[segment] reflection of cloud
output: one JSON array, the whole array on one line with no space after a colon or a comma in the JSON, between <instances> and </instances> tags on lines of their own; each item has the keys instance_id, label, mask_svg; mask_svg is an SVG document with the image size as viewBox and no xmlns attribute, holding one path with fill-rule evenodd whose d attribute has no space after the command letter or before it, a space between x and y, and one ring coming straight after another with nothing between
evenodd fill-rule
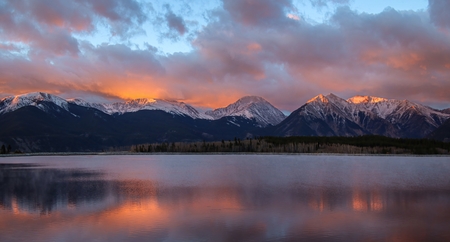
<instances>
[{"instance_id":1,"label":"reflection of cloud","mask_svg":"<svg viewBox=\"0 0 450 242\"><path fill-rule=\"evenodd\" d=\"M356 192L353 194L352 201L352 206L353 210L358 211L367 211L369 208L367 198L365 198L363 193L361 192Z\"/></svg>"},{"instance_id":2,"label":"reflection of cloud","mask_svg":"<svg viewBox=\"0 0 450 242\"><path fill-rule=\"evenodd\" d=\"M164 240L169 241L192 240L217 240L228 241L301 240L313 241L354 239L359 241L374 240L374 233L378 241L393 237L402 240L420 232L423 240L431 240L444 232L436 231L450 220L450 209L447 205L450 198L448 191L425 189L418 190L359 188L319 185L302 185L286 183L275 185L262 179L263 175L241 170L248 177L237 180L242 183L231 183L228 176L213 176L214 182L205 182L210 174L192 183L184 184L186 177L172 179L168 182L136 179L118 180L107 180L103 173L79 170L46 169L42 167L0 165L0 177L2 181L0 188L0 231L9 231L0 235L0 240L7 240L10 235L23 240L31 238L37 240L96 240L121 241ZM147 177L156 177L160 170L156 168L150 174L144 173ZM426 226L430 220L438 226ZM386 221L393 221L392 226L385 226ZM171 171L169 176L181 174ZM190 172L203 176L201 172L196 173L186 168ZM27 234L22 232L27 227ZM35 214L42 211L46 213Z\"/></svg>"},{"instance_id":3,"label":"reflection of cloud","mask_svg":"<svg viewBox=\"0 0 450 242\"><path fill-rule=\"evenodd\" d=\"M383 199L379 191L373 191L371 192L370 207L372 211L379 211L383 210L384 206Z\"/></svg>"},{"instance_id":4,"label":"reflection of cloud","mask_svg":"<svg viewBox=\"0 0 450 242\"><path fill-rule=\"evenodd\" d=\"M379 211L383 210L384 206L383 200L382 196L380 192L376 190L368 191L355 190L353 193L352 198L352 207L354 211L359 211L357 212L366 211Z\"/></svg>"}]
</instances>

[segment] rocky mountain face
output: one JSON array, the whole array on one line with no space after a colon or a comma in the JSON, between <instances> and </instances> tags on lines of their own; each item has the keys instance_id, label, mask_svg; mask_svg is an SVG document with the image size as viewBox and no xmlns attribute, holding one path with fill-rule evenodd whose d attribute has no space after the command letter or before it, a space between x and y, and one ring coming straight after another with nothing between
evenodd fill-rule
<instances>
[{"instance_id":1,"label":"rocky mountain face","mask_svg":"<svg viewBox=\"0 0 450 242\"><path fill-rule=\"evenodd\" d=\"M365 96L356 96L345 100L333 94L327 95L319 95L310 100L304 105L295 111L281 123L275 127L274 133L278 135L290 136L297 135L343 136L352 136L368 134L381 135L392 137L421 138L429 134L444 123L450 116L450 115L428 107L405 100L386 99L377 97Z\"/></svg>"},{"instance_id":2,"label":"rocky mountain face","mask_svg":"<svg viewBox=\"0 0 450 242\"><path fill-rule=\"evenodd\" d=\"M61 98L54 95L49 94L40 92L35 92L31 93L8 97L0 99L0 115L5 113L12 112L26 106L32 106L37 108L45 112L50 112L53 107L48 106L45 104L51 103L60 108L64 110L68 111L68 102L64 99Z\"/></svg>"},{"instance_id":3,"label":"rocky mountain face","mask_svg":"<svg viewBox=\"0 0 450 242\"><path fill-rule=\"evenodd\" d=\"M282 113L269 103L262 99L254 97L250 100L246 100L245 105L238 108L239 112L233 112L214 117L198 111L194 107L181 102L162 100L139 99L123 102L107 104L86 102L80 99L73 99L67 100L47 93L31 93L0 99L0 144L10 144L24 151L88 151L106 149L110 147L119 147L142 143L159 142L229 140L254 136L261 128L262 124L266 125L278 119L269 115Z\"/></svg>"},{"instance_id":4,"label":"rocky mountain face","mask_svg":"<svg viewBox=\"0 0 450 242\"><path fill-rule=\"evenodd\" d=\"M18 149L24 152L63 152L86 151L98 151L116 149L121 150L135 144L170 142L212 141L219 140L233 140L237 137L242 139L246 137L251 137L260 129L255 121L239 117L225 117L217 120L195 119L181 115L176 115L159 110L143 110L125 113L121 115L109 115L97 109L70 104L67 111L50 102L41 104L49 109L45 112L34 106L26 106L11 112L0 115L0 144L11 145L14 150Z\"/></svg>"},{"instance_id":5,"label":"rocky mountain face","mask_svg":"<svg viewBox=\"0 0 450 242\"><path fill-rule=\"evenodd\" d=\"M107 114L122 114L144 110L160 110L168 113L190 117L196 119L212 119L211 117L200 112L193 107L183 102L170 101L158 99L137 99L124 102L110 103L93 103L87 102L81 99L69 99L68 102L81 106L85 107L94 108L99 110Z\"/></svg>"},{"instance_id":6,"label":"rocky mountain face","mask_svg":"<svg viewBox=\"0 0 450 242\"><path fill-rule=\"evenodd\" d=\"M43 111L47 111L48 107L43 106L46 103L52 103L61 108L68 111L68 104L72 104L84 107L96 109L108 115L118 115L145 110L160 110L170 114L179 115L196 119L216 120L225 117L242 117L248 119L254 119L260 127L265 127L269 125L275 125L281 122L286 117L283 113L261 97L251 96L244 97L224 108L221 108L204 113L199 111L190 105L183 102L172 101L159 99L137 99L124 102L108 103L98 103L88 102L81 99L70 99L66 100L57 96L40 92L26 94L9 97L0 100L0 114L14 111L22 107L29 106L33 106Z\"/></svg>"},{"instance_id":7,"label":"rocky mountain face","mask_svg":"<svg viewBox=\"0 0 450 242\"><path fill-rule=\"evenodd\" d=\"M0 144L10 145L23 151L96 151L145 143L161 142L229 140L268 135L281 136L345 136L378 135L407 138L421 138L428 137L441 140L449 140L450 114L405 100L386 99L368 96L356 96L346 100L332 94L316 96L285 118L284 114L262 98L251 96L241 98L236 102L225 107L203 113L188 104L165 100L139 99L118 103L105 104L88 102L78 99L67 100L47 93L37 92L0 99Z\"/></svg>"},{"instance_id":8,"label":"rocky mountain face","mask_svg":"<svg viewBox=\"0 0 450 242\"><path fill-rule=\"evenodd\" d=\"M254 119L261 127L265 127L271 125L275 125L281 122L285 117L283 113L268 102L264 99L260 97L252 96L247 96L240 99L224 108L221 108L206 112L205 114L215 119L219 119L223 117L227 117L234 116L243 117L249 119Z\"/></svg>"}]
</instances>

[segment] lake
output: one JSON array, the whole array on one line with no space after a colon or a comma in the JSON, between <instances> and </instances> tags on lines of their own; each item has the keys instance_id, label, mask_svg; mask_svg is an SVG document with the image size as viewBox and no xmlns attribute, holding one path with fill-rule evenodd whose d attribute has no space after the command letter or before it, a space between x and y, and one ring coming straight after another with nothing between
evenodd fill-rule
<instances>
[{"instance_id":1,"label":"lake","mask_svg":"<svg viewBox=\"0 0 450 242\"><path fill-rule=\"evenodd\" d=\"M450 241L450 157L288 155L99 155L95 156L58 156L6 157L0 158L0 241Z\"/></svg>"}]
</instances>

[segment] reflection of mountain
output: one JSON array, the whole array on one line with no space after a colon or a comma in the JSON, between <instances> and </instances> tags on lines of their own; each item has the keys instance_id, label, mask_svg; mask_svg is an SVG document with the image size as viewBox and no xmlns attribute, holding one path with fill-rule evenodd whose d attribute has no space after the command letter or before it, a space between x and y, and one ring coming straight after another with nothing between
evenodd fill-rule
<instances>
[{"instance_id":1,"label":"reflection of mountain","mask_svg":"<svg viewBox=\"0 0 450 242\"><path fill-rule=\"evenodd\" d=\"M377 240L388 240L394 235L398 238L404 238L402 234L413 235L418 231L427 232L423 240L432 240L443 233L438 229L450 221L450 193L449 189L425 188L415 189L394 187L390 188L368 187L361 188L327 185L306 185L290 183L282 186L263 182L222 183L197 185L178 183L169 186L165 182L138 179L116 180L108 180L105 173L76 169L52 169L30 165L0 164L0 231L9 231L22 240L34 239L44 241L55 240L54 231L68 241L84 240L131 241L153 240L158 241L212 240L227 241L288 241L293 240L324 241L323 234L327 234L330 241L348 241L349 236L358 241L373 239L374 230L368 230L369 226L376 229ZM24 226L40 233L23 233ZM392 221L394 225L388 228L383 225L387 221ZM36 220L36 212L47 215ZM0 241L8 240L5 234L0 234ZM438 226L429 228L430 220ZM409 221L415 221L410 227ZM69 206L72 210L66 211Z\"/></svg>"},{"instance_id":2,"label":"reflection of mountain","mask_svg":"<svg viewBox=\"0 0 450 242\"><path fill-rule=\"evenodd\" d=\"M142 200L152 198L161 206L165 207L178 206L185 207L186 209L210 205L211 209L222 209L226 208L243 209L259 209L265 208L282 209L288 207L299 207L322 210L331 210L348 207L356 211L368 210L375 211L389 210L391 207L396 209L400 206L408 206L411 197L413 201L429 200L435 195L450 197L450 191L442 191L434 189L425 189L417 190L393 188L386 190L374 190L369 188L354 190L350 187L309 186L295 185L281 187L265 184L228 184L208 186L176 185L167 186L161 183L148 180L112 180L104 179L104 174L100 172L77 169L52 169L26 164L0 164L0 206L6 209L12 208L14 200L30 212L42 212L49 213L61 207L75 206L86 203L102 203L113 197L115 201ZM400 199L403 203L397 204Z\"/></svg>"},{"instance_id":3,"label":"reflection of mountain","mask_svg":"<svg viewBox=\"0 0 450 242\"><path fill-rule=\"evenodd\" d=\"M113 188L109 182L100 179L101 173L79 170L70 170L48 169L44 167L39 167L29 164L1 164L0 169L0 206L7 209L15 208L31 212L50 213L56 209L79 205L83 203L101 201L110 191Z\"/></svg>"}]
</instances>

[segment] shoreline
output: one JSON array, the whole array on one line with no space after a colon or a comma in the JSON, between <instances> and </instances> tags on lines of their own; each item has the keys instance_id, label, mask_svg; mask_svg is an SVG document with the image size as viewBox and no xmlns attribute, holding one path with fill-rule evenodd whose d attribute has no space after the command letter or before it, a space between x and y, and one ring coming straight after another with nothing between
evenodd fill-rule
<instances>
[{"instance_id":1,"label":"shoreline","mask_svg":"<svg viewBox=\"0 0 450 242\"><path fill-rule=\"evenodd\" d=\"M155 155L159 156L164 155L170 156L168 155L266 155L270 156L279 155L288 155L293 156L297 155L316 156L377 156L414 157L450 157L450 154L383 154L372 154L350 153L296 153L257 152L149 152L139 152L123 151L121 152L53 152L31 153L9 154L1 154L0 158L9 157L22 157L45 156L123 156L128 155L151 156Z\"/></svg>"}]
</instances>

